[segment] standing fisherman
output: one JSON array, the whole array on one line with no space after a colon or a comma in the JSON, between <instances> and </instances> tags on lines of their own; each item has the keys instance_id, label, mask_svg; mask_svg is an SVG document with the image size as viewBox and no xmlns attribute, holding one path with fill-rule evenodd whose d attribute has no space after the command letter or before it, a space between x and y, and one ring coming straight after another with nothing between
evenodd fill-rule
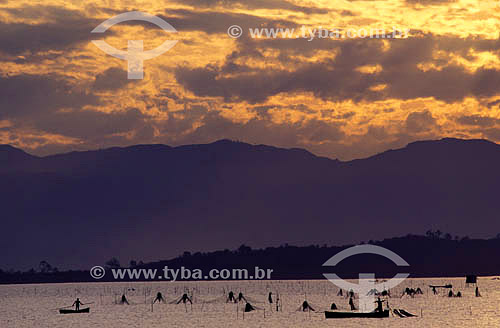
<instances>
[{"instance_id":1,"label":"standing fisherman","mask_svg":"<svg viewBox=\"0 0 500 328\"><path fill-rule=\"evenodd\" d=\"M232 302L236 303L237 301L234 295L234 293L235 292L231 291L228 293L228 297L226 303Z\"/></svg>"},{"instance_id":2,"label":"standing fisherman","mask_svg":"<svg viewBox=\"0 0 500 328\"><path fill-rule=\"evenodd\" d=\"M163 297L161 292L158 292L156 297L153 303L153 304L157 302L158 301L160 303L165 303L165 301Z\"/></svg>"},{"instance_id":3,"label":"standing fisherman","mask_svg":"<svg viewBox=\"0 0 500 328\"><path fill-rule=\"evenodd\" d=\"M79 299L78 297L73 304L72 306L75 306L76 311L79 311L80 307L80 305L84 305Z\"/></svg>"},{"instance_id":4,"label":"standing fisherman","mask_svg":"<svg viewBox=\"0 0 500 328\"><path fill-rule=\"evenodd\" d=\"M349 299L349 303L351 310L351 311L355 311L356 309L355 305L354 304L353 299L351 296Z\"/></svg>"},{"instance_id":5,"label":"standing fisherman","mask_svg":"<svg viewBox=\"0 0 500 328\"><path fill-rule=\"evenodd\" d=\"M180 300L176 303L178 304L182 302L183 302L185 305L187 301L189 301L191 305L192 304L193 304L191 299L190 299L186 293L184 293Z\"/></svg>"},{"instance_id":6,"label":"standing fisherman","mask_svg":"<svg viewBox=\"0 0 500 328\"><path fill-rule=\"evenodd\" d=\"M246 302L248 302L245 297L244 297L242 292L239 292L238 297L238 302L240 302L244 300Z\"/></svg>"},{"instance_id":7,"label":"standing fisherman","mask_svg":"<svg viewBox=\"0 0 500 328\"><path fill-rule=\"evenodd\" d=\"M380 297L378 297L378 298L375 302L377 305L377 309L376 307L375 312L381 312L379 313L383 312L383 303L384 301L380 299Z\"/></svg>"},{"instance_id":8,"label":"standing fisherman","mask_svg":"<svg viewBox=\"0 0 500 328\"><path fill-rule=\"evenodd\" d=\"M121 305L125 304L130 305L125 295L126 294L122 294L121 300L120 303Z\"/></svg>"},{"instance_id":9,"label":"standing fisherman","mask_svg":"<svg viewBox=\"0 0 500 328\"><path fill-rule=\"evenodd\" d=\"M305 300L302 305L302 311L304 312L309 311L313 311L313 312L315 311L310 305L307 301L308 300Z\"/></svg>"}]
</instances>

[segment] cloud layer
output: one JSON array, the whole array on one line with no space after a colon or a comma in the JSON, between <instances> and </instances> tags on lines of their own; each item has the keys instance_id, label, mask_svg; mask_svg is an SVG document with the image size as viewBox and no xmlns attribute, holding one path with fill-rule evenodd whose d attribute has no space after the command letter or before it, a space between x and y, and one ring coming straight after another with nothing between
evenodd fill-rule
<instances>
[{"instance_id":1,"label":"cloud layer","mask_svg":"<svg viewBox=\"0 0 500 328\"><path fill-rule=\"evenodd\" d=\"M500 19L493 1L475 5L463 0L389 0L376 8L365 1L341 1L334 6L326 2L313 3L293 0L251 1L199 0L179 1L157 4L130 3L127 7L100 2L88 6L52 0L41 6L33 6L25 2L3 3L0 8L0 143L10 143L37 154L48 154L60 151L142 143L166 143L172 145L209 142L223 137L287 147L303 147L321 155L344 159L367 156L414 140L449 136L465 138L487 138L500 142ZM177 29L178 44L164 55L145 62L145 80L132 81L126 78L127 62L104 54L89 42L97 37L89 32L101 22L117 14L137 8L163 18ZM315 38L312 42L301 38L251 38L248 29L276 27L298 29L304 25L310 28L390 28L397 26L411 29L409 38L392 40ZM127 22L113 27L101 37L116 48L126 49L128 40L143 40L147 49L154 48L172 36L147 23ZM228 37L227 30L230 25L241 25L244 33L238 40Z\"/></svg>"}]
</instances>

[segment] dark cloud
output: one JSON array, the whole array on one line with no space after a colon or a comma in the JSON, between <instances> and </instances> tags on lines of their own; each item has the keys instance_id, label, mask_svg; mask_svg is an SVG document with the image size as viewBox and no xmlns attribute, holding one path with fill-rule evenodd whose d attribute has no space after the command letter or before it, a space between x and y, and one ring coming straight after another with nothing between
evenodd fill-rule
<instances>
[{"instance_id":1,"label":"dark cloud","mask_svg":"<svg viewBox=\"0 0 500 328\"><path fill-rule=\"evenodd\" d=\"M487 107L490 108L497 106L499 106L500 104L500 99L498 99L498 100L487 103Z\"/></svg>"},{"instance_id":2,"label":"dark cloud","mask_svg":"<svg viewBox=\"0 0 500 328\"><path fill-rule=\"evenodd\" d=\"M489 97L500 93L500 71L480 68L473 73L446 60L439 62L433 59L433 53L437 50L442 50L439 37L427 36L396 40L392 40L390 50L385 50L380 40L367 39L363 40L347 40L340 42L332 40L308 43L302 40L267 40L263 42L252 40L241 41L239 50L228 56L225 63L219 66L210 65L200 68L179 67L176 71L176 77L179 83L198 96L222 97L227 101L246 101L250 103L264 102L268 97L281 93L307 91L322 99L337 100L351 99L355 101L393 98L400 99L411 99L423 97L431 97L451 103L461 100L468 96L481 97ZM285 67L297 67L293 70L285 70L253 68L240 63L252 58L261 59L263 51L270 47L280 51L279 59ZM328 49L339 53L336 57L312 63L296 62L292 65L286 60L298 52L303 51L302 55ZM453 51L462 41L462 48L469 49L486 45L478 40L466 40L457 38L452 43L448 38L443 47ZM382 71L375 74L363 74L356 69L363 65L381 65ZM440 70L432 69L424 72L417 66L422 63L434 63L444 66ZM371 88L381 84L386 84L387 88L380 92L372 91Z\"/></svg>"},{"instance_id":3,"label":"dark cloud","mask_svg":"<svg viewBox=\"0 0 500 328\"><path fill-rule=\"evenodd\" d=\"M311 120L306 122L301 129L302 131L302 136L306 138L310 141L314 143L329 142L337 142L344 138L345 134L340 128L342 124L335 123L331 123L319 120Z\"/></svg>"},{"instance_id":4,"label":"dark cloud","mask_svg":"<svg viewBox=\"0 0 500 328\"><path fill-rule=\"evenodd\" d=\"M500 142L500 128L489 128L485 130L484 129L483 135L488 139L493 141Z\"/></svg>"},{"instance_id":5,"label":"dark cloud","mask_svg":"<svg viewBox=\"0 0 500 328\"><path fill-rule=\"evenodd\" d=\"M494 126L498 124L500 124L500 119L495 118L491 117L476 115L464 115L457 118L456 122L462 125L476 126L485 128Z\"/></svg>"},{"instance_id":6,"label":"dark cloud","mask_svg":"<svg viewBox=\"0 0 500 328\"><path fill-rule=\"evenodd\" d=\"M2 44L0 52L8 55L35 54L41 52L50 50L54 51L66 51L84 42L87 42L95 37L89 32L100 23L94 19L85 17L81 12L57 7L46 6L36 7L29 6L18 8L1 8L0 11L4 11L14 16L28 19L33 18L44 18L49 22L40 24L12 23L0 22L0 44Z\"/></svg>"},{"instance_id":7,"label":"dark cloud","mask_svg":"<svg viewBox=\"0 0 500 328\"><path fill-rule=\"evenodd\" d=\"M165 15L160 17L167 21L179 31L198 31L210 34L216 33L227 34L227 30L230 26L235 25L241 26L245 32L248 28L285 26L292 28L298 25L292 21L283 19L271 19L247 14L211 11L201 11L197 12L192 10L178 9L173 10L166 10ZM226 34L224 37L228 37Z\"/></svg>"},{"instance_id":8,"label":"dark cloud","mask_svg":"<svg viewBox=\"0 0 500 328\"><path fill-rule=\"evenodd\" d=\"M409 114L406 120L406 127L408 132L413 133L425 132L431 130L436 127L436 121L430 112L426 110L421 112L414 112Z\"/></svg>"},{"instance_id":9,"label":"dark cloud","mask_svg":"<svg viewBox=\"0 0 500 328\"><path fill-rule=\"evenodd\" d=\"M406 3L414 5L417 4L426 6L429 5L440 5L457 2L457 0L405 0L406 2Z\"/></svg>"},{"instance_id":10,"label":"dark cloud","mask_svg":"<svg viewBox=\"0 0 500 328\"><path fill-rule=\"evenodd\" d=\"M248 9L270 9L285 10L297 12L301 12L307 14L325 14L329 12L327 9L319 8L311 6L299 6L288 1L284 0L181 0L183 1L177 0L178 3L191 6L195 8L228 8L233 9L238 7L242 7Z\"/></svg>"},{"instance_id":11,"label":"dark cloud","mask_svg":"<svg viewBox=\"0 0 500 328\"><path fill-rule=\"evenodd\" d=\"M147 117L138 110L132 108L120 111L115 111L108 113L91 110L78 110L59 112L44 116L30 122L31 126L40 131L67 136L70 137L83 139L87 142L91 142L102 139L109 135L123 133L132 131L144 127L144 121Z\"/></svg>"},{"instance_id":12,"label":"dark cloud","mask_svg":"<svg viewBox=\"0 0 500 328\"><path fill-rule=\"evenodd\" d=\"M357 15L353 12L349 10L343 10L339 13L343 16L355 16Z\"/></svg>"},{"instance_id":13,"label":"dark cloud","mask_svg":"<svg viewBox=\"0 0 500 328\"><path fill-rule=\"evenodd\" d=\"M93 84L93 89L98 91L119 89L123 87L133 81L127 78L127 71L116 67L112 67L107 69L103 72L97 75Z\"/></svg>"},{"instance_id":14,"label":"dark cloud","mask_svg":"<svg viewBox=\"0 0 500 328\"><path fill-rule=\"evenodd\" d=\"M410 67L405 71L390 70L382 74L382 80L388 84L387 93L389 96L400 99L412 99L422 97L433 97L436 99L451 103L463 100L466 96L483 97L492 96L500 92L500 71L485 69L480 69L473 73L460 66L451 65L440 70L432 70L425 72L419 70L415 67Z\"/></svg>"},{"instance_id":15,"label":"dark cloud","mask_svg":"<svg viewBox=\"0 0 500 328\"><path fill-rule=\"evenodd\" d=\"M96 96L75 88L69 83L60 77L53 75L36 75L24 74L10 77L0 77L0 119L23 118L30 116L35 117L56 111L62 108L79 108L85 105L92 104L97 104L98 100Z\"/></svg>"}]
</instances>

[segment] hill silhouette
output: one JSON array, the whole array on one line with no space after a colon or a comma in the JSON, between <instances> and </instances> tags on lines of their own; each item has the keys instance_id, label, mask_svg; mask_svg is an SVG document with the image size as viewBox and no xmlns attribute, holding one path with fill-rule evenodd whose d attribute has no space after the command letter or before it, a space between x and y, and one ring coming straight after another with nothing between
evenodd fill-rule
<instances>
[{"instance_id":1,"label":"hill silhouette","mask_svg":"<svg viewBox=\"0 0 500 328\"><path fill-rule=\"evenodd\" d=\"M9 146L0 146L0 204L2 211L2 234L0 248L10 250L0 255L0 267L26 269L43 259L61 268L88 268L115 256L121 259L134 258L149 261L173 257L185 251L226 249L248 244L256 247L277 246L284 243L300 245L317 244L340 245L410 233L423 234L429 227L475 237L491 237L500 231L498 192L500 177L500 145L484 140L444 139L411 143L403 149L392 150L364 159L345 162L318 157L302 149L287 149L222 140L211 144L171 147L163 145L145 145L36 157Z\"/></svg>"},{"instance_id":2,"label":"hill silhouette","mask_svg":"<svg viewBox=\"0 0 500 328\"><path fill-rule=\"evenodd\" d=\"M277 280L294 279L325 279L323 273L335 273L344 278L356 279L360 273L373 272L377 278L390 278L399 273L410 273L410 277L464 277L469 274L484 276L500 275L500 262L483 254L497 254L500 250L500 237L488 239L470 239L466 237L453 237L449 234L443 234L429 230L426 235L410 235L378 241L369 241L369 244L377 245L394 251L409 263L410 267L398 267L388 259L377 255L357 255L344 260L334 267L323 267L324 263L333 256L352 245L340 246L312 245L303 247L284 245L262 249L253 249L245 244L232 251L227 249L213 252L187 252L173 259L148 263L140 263L134 262L129 265L120 266L119 260L107 261L114 268L128 268L156 270L158 278L166 267L179 270L183 267L191 270L200 269L206 276L211 270L236 269L247 269L249 275L253 275L256 267L264 270L273 269L271 278ZM88 271L60 271L43 261L38 268L23 272L0 272L0 283L95 282ZM121 278L115 279L108 265L107 273L100 281L145 281L144 276L132 279L126 274ZM176 280L193 280L188 278L181 279L180 273ZM163 277L155 279L162 282L167 280ZM171 273L168 280L172 279Z\"/></svg>"}]
</instances>

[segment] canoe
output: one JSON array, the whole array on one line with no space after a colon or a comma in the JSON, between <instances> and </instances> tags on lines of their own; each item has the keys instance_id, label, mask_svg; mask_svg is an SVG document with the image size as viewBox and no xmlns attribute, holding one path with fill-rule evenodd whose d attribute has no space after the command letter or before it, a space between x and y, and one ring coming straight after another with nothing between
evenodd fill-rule
<instances>
[{"instance_id":1,"label":"canoe","mask_svg":"<svg viewBox=\"0 0 500 328\"><path fill-rule=\"evenodd\" d=\"M385 310L382 312L370 312L366 313L360 312L347 312L329 311L325 311L325 317L326 319L337 318L388 318L389 316L389 310Z\"/></svg>"},{"instance_id":2,"label":"canoe","mask_svg":"<svg viewBox=\"0 0 500 328\"><path fill-rule=\"evenodd\" d=\"M90 312L90 308L84 308L82 309L77 310L69 309L59 309L59 313L62 314L67 314L84 313L88 313Z\"/></svg>"}]
</instances>

